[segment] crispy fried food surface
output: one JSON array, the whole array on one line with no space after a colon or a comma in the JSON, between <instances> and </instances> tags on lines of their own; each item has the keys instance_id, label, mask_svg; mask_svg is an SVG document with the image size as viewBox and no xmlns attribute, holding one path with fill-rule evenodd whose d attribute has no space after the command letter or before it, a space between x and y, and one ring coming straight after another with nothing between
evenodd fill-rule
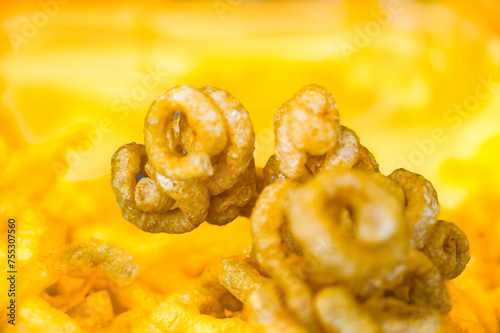
<instances>
[{"instance_id":1,"label":"crispy fried food surface","mask_svg":"<svg viewBox=\"0 0 500 333\"><path fill-rule=\"evenodd\" d=\"M173 273L158 267L143 253L143 260L151 265L138 266L131 255L112 244L95 239L68 244L46 255L35 255L22 266L20 288L23 300L21 310L22 332L269 332L394 333L473 332L475 328L485 326L482 332L499 332L494 313L468 312L467 302L456 302L461 283L449 282L460 275L471 258L467 236L456 224L439 220L440 207L436 191L431 183L422 176L400 168L387 176L380 173L378 163L353 130L341 125L339 110L332 94L322 86L310 85L301 89L280 107L275 116L275 151L264 167L256 167L253 157L255 136L249 114L237 99L224 90L212 87L197 88L181 85L170 89L153 102L144 122L144 144L128 143L117 149L111 160L112 188L124 218L149 235L160 232L140 247L155 248L164 235L169 237L160 260L191 261L196 269ZM215 237L210 247L197 244L209 229L222 234L223 226L243 215L224 229L245 220L253 241L250 248L242 246L232 256L218 247L217 242L231 243L230 236ZM184 257L179 247L193 247L193 255ZM161 278L148 277L148 271L155 271ZM40 243L35 232L32 244Z\"/></svg>"},{"instance_id":2,"label":"crispy fried food surface","mask_svg":"<svg viewBox=\"0 0 500 333\"><path fill-rule=\"evenodd\" d=\"M255 168L253 157L255 136L252 124L248 113L238 100L227 92L213 87L205 87L197 89L187 85L183 85L170 89L154 101L145 119L144 131L145 145L130 143L119 148L112 157L112 185L124 217L143 230L149 232L182 233L191 231L204 221L218 225L224 225L238 217L241 209L254 197L256 189Z\"/></svg>"}]
</instances>

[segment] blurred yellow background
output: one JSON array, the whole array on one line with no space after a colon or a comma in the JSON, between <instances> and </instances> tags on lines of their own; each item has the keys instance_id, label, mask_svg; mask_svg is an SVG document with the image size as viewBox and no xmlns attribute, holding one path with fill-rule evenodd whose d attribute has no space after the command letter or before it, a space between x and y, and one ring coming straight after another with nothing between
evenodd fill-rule
<instances>
[{"instance_id":1,"label":"blurred yellow background","mask_svg":"<svg viewBox=\"0 0 500 333\"><path fill-rule=\"evenodd\" d=\"M401 166L424 175L436 186L443 209L441 218L455 221L470 235L473 258L466 272L491 291L500 286L500 120L500 20L500 0L459 1L265 1L237 0L194 1L113 1L44 0L1 3L0 64L0 167L4 170L0 177L0 215L19 218L21 263L71 241L94 237L114 242L133 254L140 264L140 278L165 295L196 276L206 264L223 255L241 251L251 243L244 218L222 228L204 225L189 235L153 235L142 232L122 218L110 186L110 157L124 142L143 142L143 120L154 98L176 84L211 85L230 91L249 110L256 132L256 165L263 166L275 148L272 121L275 111L301 87L311 83L323 84L335 95L343 123L357 132L363 144L376 156L384 175Z\"/></svg>"}]
</instances>

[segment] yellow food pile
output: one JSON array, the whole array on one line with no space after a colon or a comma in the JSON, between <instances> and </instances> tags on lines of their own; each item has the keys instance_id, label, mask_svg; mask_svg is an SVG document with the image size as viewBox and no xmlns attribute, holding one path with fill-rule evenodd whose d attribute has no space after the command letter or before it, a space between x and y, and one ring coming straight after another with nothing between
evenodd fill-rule
<instances>
[{"instance_id":1,"label":"yellow food pile","mask_svg":"<svg viewBox=\"0 0 500 333\"><path fill-rule=\"evenodd\" d=\"M245 127L246 110L227 92L214 88L197 89L184 85L169 90L154 102L145 120L146 147L136 144L124 144L112 157L112 186L124 217L144 231L180 234L193 231L204 220L216 225L225 225L241 214L245 216L250 212L251 247L204 265L182 285L163 295L148 282L135 277L141 270L131 255L113 244L92 238L82 242L73 242L45 255L33 255L46 236L32 224L16 230L20 250L19 274L22 278L13 289L17 295L20 331L50 330L77 331L129 331L230 332L243 331L332 332L353 329L360 332L441 332L487 325L498 329L494 306L488 306L489 316L481 312L472 323L462 312L462 293L471 287L446 281L461 274L470 258L468 238L455 224L437 220L440 208L436 192L431 183L421 176L403 169L396 170L387 177L380 175L378 164L353 131L341 125L336 103L329 91L317 84L304 87L282 106L275 116L276 152L264 167L255 171L252 154L253 130ZM193 135L191 123L196 124L196 116L216 122L208 127L205 142ZM200 158L214 142L208 141L224 128L223 144L203 163ZM16 223L17 210L30 211L12 198L12 204L3 206L10 223ZM50 183L39 185L45 193L54 183ZM158 276L157 284L165 286L164 276ZM177 255L183 260L189 257L184 252ZM230 122L236 111L238 122ZM193 188L198 188L200 195L193 195ZM217 122L227 127L218 129ZM453 300L459 307L452 309ZM198 250L203 258L206 251Z\"/></svg>"}]
</instances>

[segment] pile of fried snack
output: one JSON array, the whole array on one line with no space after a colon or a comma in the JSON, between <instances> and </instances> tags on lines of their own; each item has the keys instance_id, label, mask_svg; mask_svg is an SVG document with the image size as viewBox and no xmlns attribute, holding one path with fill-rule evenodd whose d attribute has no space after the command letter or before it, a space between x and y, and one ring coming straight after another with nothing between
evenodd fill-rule
<instances>
[{"instance_id":1,"label":"pile of fried snack","mask_svg":"<svg viewBox=\"0 0 500 333\"><path fill-rule=\"evenodd\" d=\"M451 310L450 294L444 282L459 276L470 259L468 238L456 224L438 219L440 208L436 192L431 183L422 176L403 169L396 170L387 176L382 175L373 156L362 144L354 131L342 125L335 100L329 91L318 85L305 86L279 109L274 119L275 151L264 168L256 168L253 157L255 136L249 114L236 98L225 91L212 87L194 88L183 84L170 89L153 103L145 119L144 144L130 143L120 147L112 157L112 186L125 219L148 233L184 233L192 231L205 221L211 224L224 225L241 216L249 217L253 242L251 249L206 267L193 288L162 297L132 284L137 268L132 257L113 245L94 239L67 245L24 268L20 288L28 295L42 295L29 300L52 316L68 316L63 332L97 331L101 322L110 324L101 331L153 332L447 332L444 315ZM83 285L68 284L67 290L54 290L64 284L53 284L67 274L88 270L100 267ZM89 293L102 280L108 290ZM108 279L116 287L110 300Z\"/></svg>"}]
</instances>

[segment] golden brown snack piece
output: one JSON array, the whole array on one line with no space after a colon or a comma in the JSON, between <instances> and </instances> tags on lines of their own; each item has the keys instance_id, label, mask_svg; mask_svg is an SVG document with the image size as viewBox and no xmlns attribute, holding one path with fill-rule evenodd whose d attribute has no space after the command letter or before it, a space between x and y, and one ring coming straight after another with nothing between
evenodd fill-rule
<instances>
[{"instance_id":1,"label":"golden brown snack piece","mask_svg":"<svg viewBox=\"0 0 500 333\"><path fill-rule=\"evenodd\" d=\"M439 270L444 279L453 279L460 275L465 268L470 259L469 243L466 235L456 224L440 220L435 225L427 239L426 243L422 251L428 256L433 263Z\"/></svg>"},{"instance_id":2,"label":"golden brown snack piece","mask_svg":"<svg viewBox=\"0 0 500 333\"><path fill-rule=\"evenodd\" d=\"M409 246L409 241L403 218L403 203L391 188L391 182L380 174L357 170L339 171L321 173L292 194L288 214L292 234L304 250L306 257L310 257L317 265L317 269L311 273L311 278L320 285L330 284L341 281L346 282L362 281L378 275L381 271L389 267L393 267L404 259ZM353 233L343 232L340 224L342 212L346 207L349 211L354 224Z\"/></svg>"},{"instance_id":3,"label":"golden brown snack piece","mask_svg":"<svg viewBox=\"0 0 500 333\"><path fill-rule=\"evenodd\" d=\"M271 333L279 333L283 332L298 333L302 333L311 332L299 324L296 318L286 307L282 301L283 296L274 282L270 279L263 279L260 288L256 289L249 297L244 306L244 314L248 321L252 326L257 328L262 327L262 332Z\"/></svg>"},{"instance_id":4,"label":"golden brown snack piece","mask_svg":"<svg viewBox=\"0 0 500 333\"><path fill-rule=\"evenodd\" d=\"M318 156L308 156L307 161L307 167L314 174L324 171L340 168L351 169L351 168L362 169L370 171L379 172L378 164L373 156L365 147L360 144L359 138L354 131L344 126L341 126L340 135L333 149L327 152L326 154Z\"/></svg>"},{"instance_id":5,"label":"golden brown snack piece","mask_svg":"<svg viewBox=\"0 0 500 333\"><path fill-rule=\"evenodd\" d=\"M378 164L373 156L365 147L360 144L359 138L354 131L342 125L340 135L333 149L329 151L324 155L318 156L308 156L307 161L307 165L309 169L314 174L324 171L340 168L351 169L351 168L362 169L370 171L379 172Z\"/></svg>"},{"instance_id":6,"label":"golden brown snack piece","mask_svg":"<svg viewBox=\"0 0 500 333\"><path fill-rule=\"evenodd\" d=\"M149 316L140 320L140 325L136 326L132 329L131 333L176 332L194 333L203 332L251 332L251 326L240 318L225 318L224 310L221 305L213 296L199 291L194 290L186 293L178 293L170 296L155 308Z\"/></svg>"},{"instance_id":7,"label":"golden brown snack piece","mask_svg":"<svg viewBox=\"0 0 500 333\"><path fill-rule=\"evenodd\" d=\"M410 303L429 307L437 310L443 313L449 312L451 308L450 298L439 271L425 254L419 251L412 249L409 253L405 263L406 268L405 277L406 283L409 287L409 299Z\"/></svg>"},{"instance_id":8,"label":"golden brown snack piece","mask_svg":"<svg viewBox=\"0 0 500 333\"><path fill-rule=\"evenodd\" d=\"M335 101L330 92L320 85L309 85L301 89L288 101L280 108L275 117L275 129L276 141L275 152L280 170L286 177L297 180L302 180L306 172L306 163L308 155L324 155L333 148L340 134L340 118Z\"/></svg>"},{"instance_id":9,"label":"golden brown snack piece","mask_svg":"<svg viewBox=\"0 0 500 333\"><path fill-rule=\"evenodd\" d=\"M253 162L253 157L255 138L254 129L247 111L238 100L226 91L212 87L207 86L199 89L204 93L211 97L215 103L221 109L228 137L227 143L223 151L217 157L217 161L213 167L214 171L212 176L205 180L205 184L208 190L211 195L217 195L235 186L243 174L245 174L250 166Z\"/></svg>"},{"instance_id":10,"label":"golden brown snack piece","mask_svg":"<svg viewBox=\"0 0 500 333\"><path fill-rule=\"evenodd\" d=\"M79 324L81 328L87 331L108 326L115 317L113 310L113 308L109 294L105 291L99 291L88 295L82 303L68 311L67 314Z\"/></svg>"},{"instance_id":11,"label":"golden brown snack piece","mask_svg":"<svg viewBox=\"0 0 500 333\"><path fill-rule=\"evenodd\" d=\"M165 177L179 179L189 179L206 177L213 174L213 167L209 158L220 153L227 144L227 134L220 109L211 98L199 90L186 85L170 88L165 94L156 99L150 108L145 120L144 131L147 154L158 172ZM196 139L190 147L183 147L188 154L184 155L172 150L166 135L169 122L173 120L177 110L185 115L190 126L196 134Z\"/></svg>"},{"instance_id":12,"label":"golden brown snack piece","mask_svg":"<svg viewBox=\"0 0 500 333\"><path fill-rule=\"evenodd\" d=\"M261 282L263 278L258 271L246 262L234 257L226 257L220 262L206 268L202 275L202 290L207 292L220 302L227 309L233 311L241 310L242 304L245 304L250 294L260 287ZM226 294L229 293L237 299L239 304L236 303Z\"/></svg>"},{"instance_id":13,"label":"golden brown snack piece","mask_svg":"<svg viewBox=\"0 0 500 333\"><path fill-rule=\"evenodd\" d=\"M182 233L191 231L206 219L210 223L220 225L226 224L237 217L241 210L255 195L255 169L253 160L254 140L254 132L248 113L236 99L225 91L211 87L195 88L184 85L172 88L156 100L151 107L145 121L145 147L134 143L121 147L114 155L112 161L113 188L125 218L145 231L152 232ZM136 181L137 174L148 176Z\"/></svg>"},{"instance_id":14,"label":"golden brown snack piece","mask_svg":"<svg viewBox=\"0 0 500 333\"><path fill-rule=\"evenodd\" d=\"M252 197L245 206L240 209L240 215L249 218L252 212L256 202L260 194L264 188L268 184L265 184L264 175L264 168L259 167L255 167L255 191Z\"/></svg>"},{"instance_id":15,"label":"golden brown snack piece","mask_svg":"<svg viewBox=\"0 0 500 333\"><path fill-rule=\"evenodd\" d=\"M360 146L359 139L355 133L345 126L341 126L340 134L336 142L334 147L325 154L321 156L322 160L318 167L317 163L309 163L308 159L308 165L313 173L329 170L338 167L352 168L358 160L359 156Z\"/></svg>"},{"instance_id":16,"label":"golden brown snack piece","mask_svg":"<svg viewBox=\"0 0 500 333\"><path fill-rule=\"evenodd\" d=\"M354 168L362 169L375 172L379 172L379 165L376 160L372 153L365 147L362 144L361 146L357 163L354 166Z\"/></svg>"},{"instance_id":17,"label":"golden brown snack piece","mask_svg":"<svg viewBox=\"0 0 500 333\"><path fill-rule=\"evenodd\" d=\"M136 185L134 198L137 206L139 209L145 212L152 212L163 213L169 210L174 204L174 200L168 196L164 192L160 186L152 179L148 177L144 177L139 180Z\"/></svg>"},{"instance_id":18,"label":"golden brown snack piece","mask_svg":"<svg viewBox=\"0 0 500 333\"><path fill-rule=\"evenodd\" d=\"M272 155L267 162L263 170L263 181L264 187L273 183L281 179L283 179L286 177L281 173L277 160L276 155Z\"/></svg>"},{"instance_id":19,"label":"golden brown snack piece","mask_svg":"<svg viewBox=\"0 0 500 333\"><path fill-rule=\"evenodd\" d=\"M124 251L111 244L95 239L90 239L89 241L72 243L65 246L24 267L20 273L24 277L20 281L20 286L23 296L37 295L60 278L63 274L67 274L71 272L88 270L94 267L98 266L113 280L120 286L124 286L130 283L135 276L137 271L137 264L132 263L132 257Z\"/></svg>"},{"instance_id":20,"label":"golden brown snack piece","mask_svg":"<svg viewBox=\"0 0 500 333\"><path fill-rule=\"evenodd\" d=\"M367 301L362 306L365 311L369 312L379 328L377 332L392 333L443 333L443 326L441 317L439 312L426 306L422 306L408 303L404 301L390 297L383 297L379 298L374 298Z\"/></svg>"},{"instance_id":21,"label":"golden brown snack piece","mask_svg":"<svg viewBox=\"0 0 500 333\"><path fill-rule=\"evenodd\" d=\"M436 191L430 182L421 175L402 169L397 169L391 173L388 177L399 185L403 190L406 201L405 218L411 230L411 244L413 248L420 249L424 247L427 238L431 232L433 226L437 221L437 217L440 211L440 208Z\"/></svg>"},{"instance_id":22,"label":"golden brown snack piece","mask_svg":"<svg viewBox=\"0 0 500 333\"><path fill-rule=\"evenodd\" d=\"M80 284L74 288L66 291L62 291L58 290L52 297L46 290L41 293L40 297L49 303L53 307L63 312L66 312L70 309L82 303L91 290L98 274L98 270L93 269L94 271ZM59 283L65 281L64 276L59 279ZM65 286L70 284L66 281Z\"/></svg>"},{"instance_id":23,"label":"golden brown snack piece","mask_svg":"<svg viewBox=\"0 0 500 333\"><path fill-rule=\"evenodd\" d=\"M74 319L63 312L51 307L48 303L38 297L31 297L22 302L19 306L18 319L22 324L21 329L10 330L6 332L62 332L83 333L85 332Z\"/></svg>"},{"instance_id":24,"label":"golden brown snack piece","mask_svg":"<svg viewBox=\"0 0 500 333\"><path fill-rule=\"evenodd\" d=\"M149 231L186 232L197 226L201 215L211 224L224 225L240 214L249 214L253 240L252 255L259 267L233 256L204 269L198 288L185 294L176 294L163 301L150 313L132 310L120 316L113 326L131 327L142 321L136 332L177 331L231 331L239 329L264 330L268 332L439 332L441 328L440 314L450 310L450 299L442 279L459 275L468 260L463 234L447 225L436 223L439 207L434 188L424 177L399 169L386 178L380 174L374 157L361 143L355 132L341 124L333 96L321 86L312 85L303 88L281 107L275 118L276 149L264 168L256 170L252 156L254 136L246 110L227 92L211 87L197 89L187 86L174 87L154 102L145 123L146 148L128 145L113 163L128 170L116 185L117 196L134 222ZM171 215L175 210L183 215L162 222L149 216ZM134 177L138 174L145 176L137 182ZM201 127L207 116L207 128Z\"/></svg>"},{"instance_id":25,"label":"golden brown snack piece","mask_svg":"<svg viewBox=\"0 0 500 333\"><path fill-rule=\"evenodd\" d=\"M153 103L145 120L144 132L146 149L151 163L155 170L164 177L180 180L189 180L208 177L203 181L211 195L217 195L234 186L238 179L245 171L253 158L254 143L255 139L252 125L248 113L240 103L231 95L227 92L213 87L205 87L198 89L185 85L181 85L170 89ZM182 118L171 136L165 134L172 132L168 125L173 121L177 111L181 112ZM185 115L187 121L182 121Z\"/></svg>"},{"instance_id":26,"label":"golden brown snack piece","mask_svg":"<svg viewBox=\"0 0 500 333\"><path fill-rule=\"evenodd\" d=\"M287 253L282 245L281 229L285 225L286 219L286 202L288 192L295 188L298 184L294 181L286 179L280 180L266 187L261 194L252 213L251 220L252 235L254 240L253 249L255 259L263 271L271 277L283 291L285 295L285 303L290 310L305 327L312 331L316 329L316 325L314 321L312 302L312 292L300 275L292 269L296 259L296 255L291 252Z\"/></svg>"},{"instance_id":27,"label":"golden brown snack piece","mask_svg":"<svg viewBox=\"0 0 500 333\"><path fill-rule=\"evenodd\" d=\"M317 316L326 332L331 333L348 333L352 332L361 333L375 333L380 332L374 321L371 317L346 290L341 287L330 287L320 290L315 296L314 303Z\"/></svg>"},{"instance_id":28,"label":"golden brown snack piece","mask_svg":"<svg viewBox=\"0 0 500 333\"><path fill-rule=\"evenodd\" d=\"M136 175L141 172L141 166L147 158L144 146L134 143L123 145L116 151L112 158L112 186L125 219L133 223L144 231L153 232L181 233L191 231L205 220L210 202L209 194L199 180L177 181L166 178L156 173L146 162L145 171L158 186L151 186L146 190L154 191L154 195L160 198L156 200L150 199L154 205L164 201L161 211L168 207L170 199L161 198L167 196L178 202L178 207L172 210L167 210L161 213L144 211L139 208L136 202ZM140 201L142 206L146 205L143 201ZM154 208L155 212L160 209ZM140 187L141 191L145 189Z\"/></svg>"},{"instance_id":29,"label":"golden brown snack piece","mask_svg":"<svg viewBox=\"0 0 500 333\"><path fill-rule=\"evenodd\" d=\"M242 173L234 186L216 196L211 200L207 218L207 223L218 225L224 225L238 217L242 208L247 205L256 193L256 174L253 159L243 174Z\"/></svg>"}]
</instances>

